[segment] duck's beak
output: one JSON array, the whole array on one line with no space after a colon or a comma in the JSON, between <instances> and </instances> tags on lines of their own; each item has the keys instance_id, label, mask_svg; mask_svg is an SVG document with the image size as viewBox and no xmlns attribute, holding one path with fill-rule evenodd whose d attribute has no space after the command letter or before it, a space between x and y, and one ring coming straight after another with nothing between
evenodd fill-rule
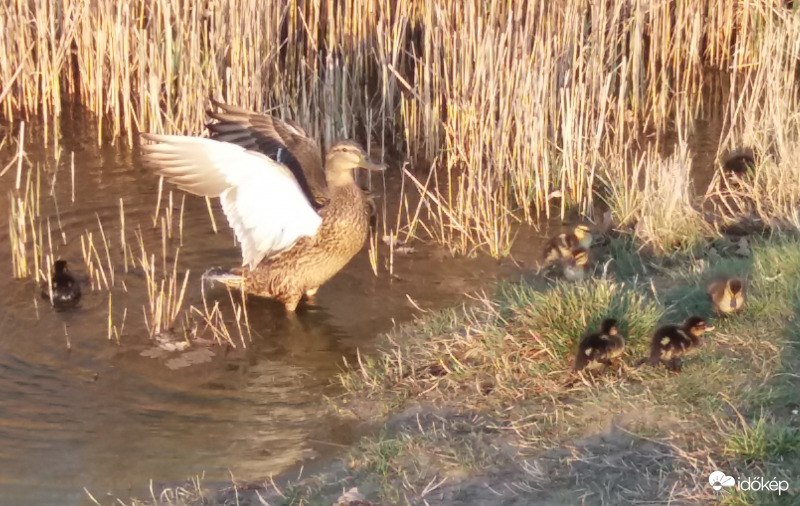
<instances>
[{"instance_id":1,"label":"duck's beak","mask_svg":"<svg viewBox=\"0 0 800 506\"><path fill-rule=\"evenodd\" d=\"M706 331L704 332L710 332L714 330L716 328L713 326L706 326L704 330Z\"/></svg>"},{"instance_id":2,"label":"duck's beak","mask_svg":"<svg viewBox=\"0 0 800 506\"><path fill-rule=\"evenodd\" d=\"M387 168L384 164L372 162L367 156L363 156L359 162L358 166L364 168L368 170L377 171L383 171Z\"/></svg>"}]
</instances>

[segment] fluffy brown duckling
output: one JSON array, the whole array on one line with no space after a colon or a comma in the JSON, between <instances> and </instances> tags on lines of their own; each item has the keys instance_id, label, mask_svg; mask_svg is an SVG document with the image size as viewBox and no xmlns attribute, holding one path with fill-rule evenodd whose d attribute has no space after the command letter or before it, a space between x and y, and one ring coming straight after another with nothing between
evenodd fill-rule
<instances>
[{"instance_id":1,"label":"fluffy brown duckling","mask_svg":"<svg viewBox=\"0 0 800 506\"><path fill-rule=\"evenodd\" d=\"M52 300L50 294L50 287L46 285L42 289L42 296L47 299L50 299L53 305L60 306L67 306L77 304L81 297L81 292L79 284L67 269L67 262L64 260L57 260L54 264L54 271L51 278L52 296Z\"/></svg>"},{"instance_id":2,"label":"fluffy brown duckling","mask_svg":"<svg viewBox=\"0 0 800 506\"><path fill-rule=\"evenodd\" d=\"M614 360L623 353L625 345L625 339L619 334L616 319L608 318L602 321L599 332L586 335L580 342L576 355L574 365L574 371L579 371L587 368L593 368L601 366L610 366Z\"/></svg>"},{"instance_id":3,"label":"fluffy brown duckling","mask_svg":"<svg viewBox=\"0 0 800 506\"><path fill-rule=\"evenodd\" d=\"M570 232L560 234L550 239L546 244L543 250L543 265L546 266L562 259L571 257L571 251L575 248L580 247L588 250L592 242L592 235L588 226L584 225L578 225Z\"/></svg>"},{"instance_id":4,"label":"fluffy brown duckling","mask_svg":"<svg viewBox=\"0 0 800 506\"><path fill-rule=\"evenodd\" d=\"M559 261L561 272L564 278L569 281L576 282L581 281L585 278L587 266L589 261L589 252L586 248L580 247L576 247L568 252L569 257L561 258Z\"/></svg>"},{"instance_id":5,"label":"fluffy brown duckling","mask_svg":"<svg viewBox=\"0 0 800 506\"><path fill-rule=\"evenodd\" d=\"M722 160L722 166L725 172L731 173L737 176L743 176L752 171L755 166L755 158L753 150L749 148L739 148L726 153Z\"/></svg>"},{"instance_id":6,"label":"fluffy brown duckling","mask_svg":"<svg viewBox=\"0 0 800 506\"><path fill-rule=\"evenodd\" d=\"M675 325L665 325L657 329L653 335L651 343L650 364L656 366L662 363L670 369L676 372L680 370L682 357L693 353L702 346L702 335L706 332L712 331L714 327L708 325L705 319L699 316L691 316L685 320L681 326Z\"/></svg>"},{"instance_id":7,"label":"fluffy brown duckling","mask_svg":"<svg viewBox=\"0 0 800 506\"><path fill-rule=\"evenodd\" d=\"M725 277L716 280L709 284L707 291L714 310L718 314L723 315L732 313L741 310L745 303L744 283L742 279L738 277Z\"/></svg>"}]
</instances>

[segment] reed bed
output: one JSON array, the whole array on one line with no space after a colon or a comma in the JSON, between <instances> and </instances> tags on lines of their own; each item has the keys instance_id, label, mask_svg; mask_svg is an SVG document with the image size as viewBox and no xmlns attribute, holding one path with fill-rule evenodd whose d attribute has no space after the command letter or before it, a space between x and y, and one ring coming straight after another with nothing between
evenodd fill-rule
<instances>
[{"instance_id":1,"label":"reed bed","mask_svg":"<svg viewBox=\"0 0 800 506\"><path fill-rule=\"evenodd\" d=\"M613 219L618 229L631 233L648 253L660 256L667 255L674 251L688 251L701 244L705 238L714 233L697 206L691 175L692 157L685 140L680 140L672 155L663 159L652 146L636 159L623 162L615 177L605 180L607 195L605 199L611 210Z\"/></svg>"},{"instance_id":2,"label":"reed bed","mask_svg":"<svg viewBox=\"0 0 800 506\"><path fill-rule=\"evenodd\" d=\"M778 0L733 1L722 4L708 0L615 2L471 0L456 3L439 0L377 2L362 0L285 2L216 0L190 6L179 0L134 1L121 4L105 0L8 2L1 7L0 114L9 119L35 113L57 116L64 98L77 98L97 114L100 138L133 137L137 131L201 132L209 95L246 107L294 117L325 146L339 136L358 138L405 157L416 168L431 168L404 187L421 192L426 212L411 207L399 213L392 230L426 234L461 254L480 248L498 256L508 251L515 222L532 222L545 215L594 214L593 184L606 168L615 166L644 131L659 139L677 124L690 124L702 107L702 88L707 67L743 75L749 90L763 89L771 78L787 84L790 94L798 89L789 64L771 70L760 64L792 50L786 44L797 36L797 12ZM767 110L736 107L731 116L749 122L767 121ZM403 215L425 216L426 226L399 220ZM736 94L730 104L742 103Z\"/></svg>"},{"instance_id":3,"label":"reed bed","mask_svg":"<svg viewBox=\"0 0 800 506\"><path fill-rule=\"evenodd\" d=\"M719 222L723 225L739 224L758 225L771 229L800 231L800 165L797 161L800 157L800 91L797 78L800 73L800 47L796 44L800 33L800 15L766 17L761 36L750 41L754 53L769 55L769 65L759 65L746 55L737 55L733 63L735 71L730 86L730 95L736 98L730 101L727 115L728 129L721 143L720 158L723 162L728 152L747 147L753 151L755 161L753 171L740 177L718 171L705 196L716 210Z\"/></svg>"}]
</instances>

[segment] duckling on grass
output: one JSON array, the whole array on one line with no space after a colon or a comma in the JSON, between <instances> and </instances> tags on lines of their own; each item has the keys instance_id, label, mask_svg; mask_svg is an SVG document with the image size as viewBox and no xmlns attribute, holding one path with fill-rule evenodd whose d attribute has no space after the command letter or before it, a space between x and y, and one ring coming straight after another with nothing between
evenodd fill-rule
<instances>
[{"instance_id":1,"label":"duckling on grass","mask_svg":"<svg viewBox=\"0 0 800 506\"><path fill-rule=\"evenodd\" d=\"M569 251L569 256L559 260L559 264L561 268L561 273L566 280L576 282L581 281L585 278L587 266L589 261L589 254L588 250L582 247L577 247Z\"/></svg>"},{"instance_id":2,"label":"duckling on grass","mask_svg":"<svg viewBox=\"0 0 800 506\"><path fill-rule=\"evenodd\" d=\"M617 320L608 318L602 321L599 332L593 333L585 336L580 343L576 355L574 365L574 371L579 371L588 368L595 368L601 366L608 366L612 365L613 361L623 353L625 345L625 339L618 333Z\"/></svg>"},{"instance_id":3,"label":"duckling on grass","mask_svg":"<svg viewBox=\"0 0 800 506\"><path fill-rule=\"evenodd\" d=\"M653 335L651 343L650 364L656 366L662 363L669 369L677 372L680 371L682 357L694 353L702 346L702 334L714 330L714 326L709 326L704 318L699 316L691 316L685 320L681 326L673 325L666 325L657 329Z\"/></svg>"},{"instance_id":4,"label":"duckling on grass","mask_svg":"<svg viewBox=\"0 0 800 506\"><path fill-rule=\"evenodd\" d=\"M708 285L707 292L712 304L714 310L717 314L724 315L732 313L741 310L745 303L744 283L742 279L738 277L725 277L716 280Z\"/></svg>"},{"instance_id":5,"label":"duckling on grass","mask_svg":"<svg viewBox=\"0 0 800 506\"><path fill-rule=\"evenodd\" d=\"M43 297L51 300L53 305L63 306L74 305L80 300L81 294L80 286L73 276L68 272L66 260L57 260L54 264L54 271L51 278L52 294L52 300L50 296L50 287L44 286L42 292Z\"/></svg>"},{"instance_id":6,"label":"duckling on grass","mask_svg":"<svg viewBox=\"0 0 800 506\"><path fill-rule=\"evenodd\" d=\"M563 233L550 239L546 244L543 250L543 259L542 264L545 266L565 258L569 258L573 249L579 247L588 250L592 242L592 235L588 226L584 225L578 225L570 233Z\"/></svg>"}]
</instances>

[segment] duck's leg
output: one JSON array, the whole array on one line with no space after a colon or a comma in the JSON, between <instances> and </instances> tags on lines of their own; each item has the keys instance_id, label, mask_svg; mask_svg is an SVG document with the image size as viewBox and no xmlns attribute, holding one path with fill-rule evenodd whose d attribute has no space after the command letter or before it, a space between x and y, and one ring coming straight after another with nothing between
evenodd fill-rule
<instances>
[{"instance_id":1,"label":"duck's leg","mask_svg":"<svg viewBox=\"0 0 800 506\"><path fill-rule=\"evenodd\" d=\"M289 295L281 299L283 303L287 313L294 313L302 297L302 292L297 293Z\"/></svg>"},{"instance_id":2,"label":"duck's leg","mask_svg":"<svg viewBox=\"0 0 800 506\"><path fill-rule=\"evenodd\" d=\"M305 293L306 300L311 303L315 302L316 295L318 291L319 287L315 287L315 288L307 290Z\"/></svg>"}]
</instances>

